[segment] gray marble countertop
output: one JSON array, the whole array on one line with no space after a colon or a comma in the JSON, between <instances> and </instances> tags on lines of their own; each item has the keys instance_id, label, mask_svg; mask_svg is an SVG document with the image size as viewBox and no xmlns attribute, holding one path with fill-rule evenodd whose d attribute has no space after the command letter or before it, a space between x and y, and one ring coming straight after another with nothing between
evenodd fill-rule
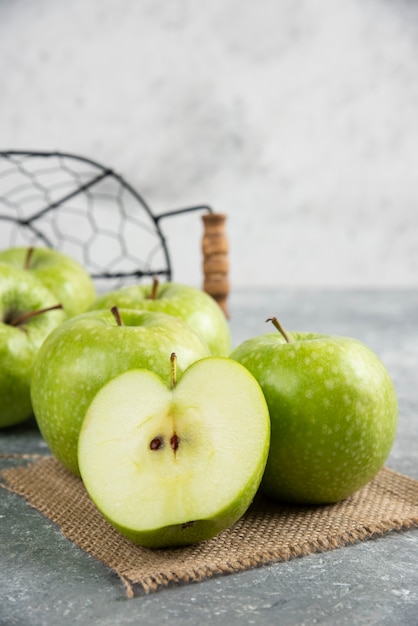
<instances>
[{"instance_id":1,"label":"gray marble countertop","mask_svg":"<svg viewBox=\"0 0 418 626\"><path fill-rule=\"evenodd\" d=\"M211 579L200 583L178 586L128 600L118 579L104 566L76 547L61 534L60 530L18 496L2 490L0 496L0 626L104 625L157 624L161 625L240 624L343 624L418 625L418 529L390 533L382 538L249 571ZM404 290L382 291L296 291L276 289L271 291L235 291L230 296L231 326L234 345L251 336L269 331L264 320L275 314L288 330L307 330L353 336L365 342L380 356L391 374L398 393L400 413L398 435L387 465L393 469L418 479L418 292ZM0 454L47 453L46 447L32 421L20 427L0 432ZM1 467L18 462L2 458Z\"/></svg>"}]
</instances>

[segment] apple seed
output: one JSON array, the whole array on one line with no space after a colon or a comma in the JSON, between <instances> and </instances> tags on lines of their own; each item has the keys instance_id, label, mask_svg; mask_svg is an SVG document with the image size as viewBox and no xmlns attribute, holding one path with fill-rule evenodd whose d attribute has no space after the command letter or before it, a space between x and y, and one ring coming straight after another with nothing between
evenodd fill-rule
<instances>
[{"instance_id":1,"label":"apple seed","mask_svg":"<svg viewBox=\"0 0 418 626\"><path fill-rule=\"evenodd\" d=\"M175 432L172 437L170 439L170 445L174 452L176 452L179 446L179 438L177 434Z\"/></svg>"},{"instance_id":2,"label":"apple seed","mask_svg":"<svg viewBox=\"0 0 418 626\"><path fill-rule=\"evenodd\" d=\"M156 437L152 439L150 443L150 449L154 451L155 451L162 448L163 446L163 441L161 437Z\"/></svg>"}]
</instances>

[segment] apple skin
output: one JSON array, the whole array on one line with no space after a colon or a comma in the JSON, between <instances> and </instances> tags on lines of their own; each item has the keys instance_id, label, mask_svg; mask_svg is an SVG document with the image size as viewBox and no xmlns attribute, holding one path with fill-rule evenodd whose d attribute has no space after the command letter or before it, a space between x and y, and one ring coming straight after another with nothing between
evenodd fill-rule
<instances>
[{"instance_id":1,"label":"apple skin","mask_svg":"<svg viewBox=\"0 0 418 626\"><path fill-rule=\"evenodd\" d=\"M41 434L57 459L73 474L79 475L77 449L79 433L87 408L97 391L109 380L127 369L144 368L154 371L166 381L170 380L171 372L166 353L177 352L179 374L193 362L210 354L207 347L185 322L164 314L131 310L119 310L124 325L118 326L112 313L106 309L84 313L66 321L49 336L40 349L34 362L31 391L33 409Z\"/></svg>"},{"instance_id":2,"label":"apple skin","mask_svg":"<svg viewBox=\"0 0 418 626\"><path fill-rule=\"evenodd\" d=\"M209 357L199 360L188 367L176 385L170 387L154 373L146 370L130 370L119 375L99 390L89 407L80 432L78 453L82 479L91 498L104 517L122 534L134 542L150 548L186 545L209 539L236 522L248 509L258 489L268 456L270 437L270 419L264 396L258 384L248 370L233 360L221 357ZM179 443L174 451L169 443L175 432ZM152 449L150 443L158 435L159 449Z\"/></svg>"},{"instance_id":3,"label":"apple skin","mask_svg":"<svg viewBox=\"0 0 418 626\"><path fill-rule=\"evenodd\" d=\"M55 296L57 301L61 303L67 318L71 317L89 310L97 295L94 284L89 274L76 260L54 249L39 247L33 248L28 267L24 268L29 247L17 247L0 251L0 262L4 262L34 274Z\"/></svg>"},{"instance_id":4,"label":"apple skin","mask_svg":"<svg viewBox=\"0 0 418 626\"><path fill-rule=\"evenodd\" d=\"M187 322L190 326L208 345L210 352L213 356L228 356L232 349L230 331L228 323L224 313L214 299L202 290L189 286L171 282L158 283L155 297L151 298L153 287L145 284L128 286L108 293L98 298L92 307L97 309L110 308L115 305L121 308L131 308L161 312L178 317Z\"/></svg>"},{"instance_id":5,"label":"apple skin","mask_svg":"<svg viewBox=\"0 0 418 626\"><path fill-rule=\"evenodd\" d=\"M250 370L263 390L269 409L272 426L270 454L260 490L275 500L307 504L332 503L346 498L369 482L383 466L390 452L396 435L398 416L398 406L395 388L387 370L375 353L356 339L311 333L296 332L288 333L292 341L288 344L279 333L268 333L245 341L234 350L231 356Z\"/></svg>"},{"instance_id":6,"label":"apple skin","mask_svg":"<svg viewBox=\"0 0 418 626\"><path fill-rule=\"evenodd\" d=\"M0 262L0 428L16 425L32 416L30 389L33 362L36 354L45 339L65 318L61 310L49 311L26 320L27 321L14 327L10 322L22 314L58 304L54 295L34 276L24 271Z\"/></svg>"}]
</instances>

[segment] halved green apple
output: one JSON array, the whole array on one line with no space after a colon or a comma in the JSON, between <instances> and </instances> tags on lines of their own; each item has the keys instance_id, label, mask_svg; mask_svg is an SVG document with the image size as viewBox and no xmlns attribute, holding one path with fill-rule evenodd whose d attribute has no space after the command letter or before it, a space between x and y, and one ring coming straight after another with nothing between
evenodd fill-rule
<instances>
[{"instance_id":1,"label":"halved green apple","mask_svg":"<svg viewBox=\"0 0 418 626\"><path fill-rule=\"evenodd\" d=\"M88 409L79 437L78 457L81 476L88 493L98 509L119 532L134 542L150 548L185 545L208 539L235 523L249 507L261 481L268 455L270 439L270 419L265 399L260 387L251 374L240 364L224 357L208 357L192 363L176 384L174 372L171 388L152 371L140 369L126 371L110 381L100 389Z\"/></svg>"}]
</instances>

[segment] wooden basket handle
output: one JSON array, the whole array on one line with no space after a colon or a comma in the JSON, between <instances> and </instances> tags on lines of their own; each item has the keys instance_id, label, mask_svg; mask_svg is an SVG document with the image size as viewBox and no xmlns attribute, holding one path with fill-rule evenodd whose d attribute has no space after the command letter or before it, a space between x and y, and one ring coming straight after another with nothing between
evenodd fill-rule
<instances>
[{"instance_id":1,"label":"wooden basket handle","mask_svg":"<svg viewBox=\"0 0 418 626\"><path fill-rule=\"evenodd\" d=\"M229 262L228 255L229 249L228 240L225 231L225 227L226 215L218 213L209 213L202 216L204 231L202 241L203 263L203 290L213 297L228 318L229 316L227 301L230 287L228 275L229 271Z\"/></svg>"}]
</instances>

